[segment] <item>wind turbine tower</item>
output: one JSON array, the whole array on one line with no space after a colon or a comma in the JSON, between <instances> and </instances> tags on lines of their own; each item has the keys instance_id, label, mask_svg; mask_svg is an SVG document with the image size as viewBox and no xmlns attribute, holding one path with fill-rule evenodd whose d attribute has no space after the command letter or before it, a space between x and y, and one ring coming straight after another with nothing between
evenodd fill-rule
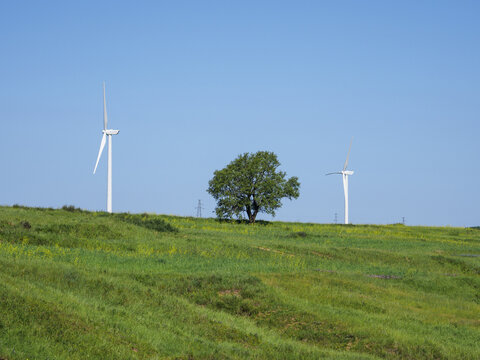
<instances>
[{"instance_id":1,"label":"wind turbine tower","mask_svg":"<svg viewBox=\"0 0 480 360\"><path fill-rule=\"evenodd\" d=\"M326 174L326 175L341 174L342 176L344 192L345 202L345 219L344 223L347 224L349 223L349 219L348 214L349 214L348 203L348 176L353 175L354 171L347 170L348 163L350 151L351 149L353 139L352 137L350 144L343 170L339 172L335 172Z\"/></svg>"},{"instance_id":2,"label":"wind turbine tower","mask_svg":"<svg viewBox=\"0 0 480 360\"><path fill-rule=\"evenodd\" d=\"M108 123L106 106L105 87L105 82L103 82L103 113L104 127L102 131L103 134L97 159L93 173L95 174L100 158L106 143L106 139L108 135L108 164L107 187L107 212L112 213L112 136L118 134L119 130L106 129Z\"/></svg>"}]
</instances>

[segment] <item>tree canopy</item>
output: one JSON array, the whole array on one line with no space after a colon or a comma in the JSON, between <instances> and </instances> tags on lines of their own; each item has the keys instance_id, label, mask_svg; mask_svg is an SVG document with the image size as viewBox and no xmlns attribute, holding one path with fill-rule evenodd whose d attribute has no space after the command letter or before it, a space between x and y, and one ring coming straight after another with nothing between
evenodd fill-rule
<instances>
[{"instance_id":1,"label":"tree canopy","mask_svg":"<svg viewBox=\"0 0 480 360\"><path fill-rule=\"evenodd\" d=\"M254 153L245 153L240 155L223 169L215 171L213 177L209 182L208 193L212 195L217 202L216 213L219 218L230 219L234 217L242 220L245 213L250 223L254 223L258 213L265 213L275 216L275 210L282 206L281 198L295 199L299 197L299 190L300 184L297 177L286 178L286 173L278 170L280 164L275 153L266 151L261 151Z\"/></svg>"}]
</instances>

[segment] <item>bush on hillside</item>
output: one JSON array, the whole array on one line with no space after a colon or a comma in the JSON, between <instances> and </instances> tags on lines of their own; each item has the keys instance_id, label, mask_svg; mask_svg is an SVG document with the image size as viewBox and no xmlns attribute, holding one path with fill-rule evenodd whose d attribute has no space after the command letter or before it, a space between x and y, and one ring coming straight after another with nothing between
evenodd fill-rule
<instances>
[{"instance_id":1,"label":"bush on hillside","mask_svg":"<svg viewBox=\"0 0 480 360\"><path fill-rule=\"evenodd\" d=\"M55 210L51 207L33 207L16 204L14 204L13 203L12 208L17 209L31 210L48 211Z\"/></svg>"},{"instance_id":2,"label":"bush on hillside","mask_svg":"<svg viewBox=\"0 0 480 360\"><path fill-rule=\"evenodd\" d=\"M70 212L82 212L85 211L80 208L78 208L73 205L64 205L62 208L62 210Z\"/></svg>"},{"instance_id":3,"label":"bush on hillside","mask_svg":"<svg viewBox=\"0 0 480 360\"><path fill-rule=\"evenodd\" d=\"M4 220L0 220L0 241L4 240L11 243L28 243L32 242L36 244L44 244L38 237L32 230L32 226L29 222L25 220L17 222L10 221Z\"/></svg>"},{"instance_id":4,"label":"bush on hillside","mask_svg":"<svg viewBox=\"0 0 480 360\"><path fill-rule=\"evenodd\" d=\"M115 217L125 222L129 223L149 229L161 232L177 232L178 230L174 227L159 217L146 214L138 214L120 213L118 214L114 214Z\"/></svg>"}]
</instances>

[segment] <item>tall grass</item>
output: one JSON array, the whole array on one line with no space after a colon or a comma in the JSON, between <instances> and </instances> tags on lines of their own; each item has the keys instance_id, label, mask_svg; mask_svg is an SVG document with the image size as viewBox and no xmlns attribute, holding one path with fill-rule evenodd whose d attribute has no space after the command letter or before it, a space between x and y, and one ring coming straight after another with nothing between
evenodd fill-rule
<instances>
[{"instance_id":1,"label":"tall grass","mask_svg":"<svg viewBox=\"0 0 480 360\"><path fill-rule=\"evenodd\" d=\"M480 232L476 229L391 226L347 226L273 222L254 225L233 222L143 214L111 214L96 212L0 206L0 359L243 359L247 358L268 359L476 359L480 358L480 256Z\"/></svg>"}]
</instances>

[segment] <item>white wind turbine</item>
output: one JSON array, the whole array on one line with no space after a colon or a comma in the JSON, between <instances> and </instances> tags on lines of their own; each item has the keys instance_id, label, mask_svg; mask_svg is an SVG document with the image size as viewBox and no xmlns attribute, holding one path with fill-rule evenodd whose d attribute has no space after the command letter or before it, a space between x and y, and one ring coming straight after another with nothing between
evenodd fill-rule
<instances>
[{"instance_id":1,"label":"white wind turbine","mask_svg":"<svg viewBox=\"0 0 480 360\"><path fill-rule=\"evenodd\" d=\"M98 155L97 159L93 173L95 174L102 152L105 146L106 140L107 135L108 137L108 169L107 192L107 212L112 213L112 135L117 135L119 132L119 130L115 130L107 129L107 122L108 124L107 115L106 105L105 90L105 82L103 82L103 107L104 111L103 114L104 124L104 128L102 131L103 134Z\"/></svg>"},{"instance_id":2,"label":"white wind turbine","mask_svg":"<svg viewBox=\"0 0 480 360\"><path fill-rule=\"evenodd\" d=\"M349 224L348 211L348 176L353 175L354 171L351 171L347 170L348 163L350 151L351 149L353 139L352 137L350 144L343 170L339 172L335 172L326 174L327 175L340 174L342 175L344 191L345 203L345 224Z\"/></svg>"}]
</instances>

